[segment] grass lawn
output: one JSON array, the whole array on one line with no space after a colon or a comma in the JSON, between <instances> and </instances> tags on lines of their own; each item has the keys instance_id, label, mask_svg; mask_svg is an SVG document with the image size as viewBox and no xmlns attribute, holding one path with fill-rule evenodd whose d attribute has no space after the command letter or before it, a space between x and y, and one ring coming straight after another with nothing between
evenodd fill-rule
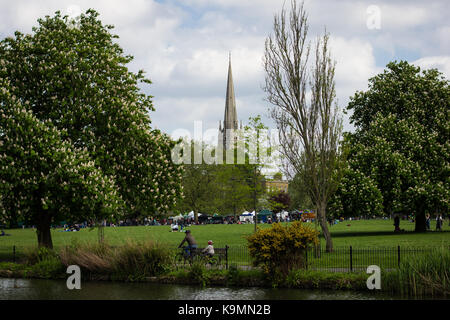
<instances>
[{"instance_id":1,"label":"grass lawn","mask_svg":"<svg viewBox=\"0 0 450 320\"><path fill-rule=\"evenodd\" d=\"M309 254L308 259L308 265L313 269L333 268L337 270L349 270L351 260L354 269L364 270L368 265L375 264L385 268L395 268L398 263L397 245L402 249L401 256L403 257L421 254L429 250L417 251L407 250L411 248L429 248L450 245L450 228L446 220L442 232L435 232L435 223L430 224L433 231L417 234L413 232L415 224L407 221L401 221L400 227L406 231L402 233L394 233L393 220L360 220L358 221L345 221L330 227L335 250L333 253ZM228 262L243 266L250 266L251 262L246 245L245 236L251 234L254 230L254 225L202 225L188 227L196 239L200 248L206 247L208 240L213 240L215 248L229 246ZM186 235L182 232L170 232L170 226L138 226L136 227L105 227L105 240L112 245L119 245L129 240L141 241L154 240L176 247ZM37 243L36 231L32 229L14 229L12 230L4 230L12 236L0 237L0 259L11 259L13 246L16 246L16 257L22 256L27 248L36 247ZM98 241L98 230L83 229L78 232L62 232L62 229L54 229L51 234L55 248L73 243L92 242ZM271 226L266 224L260 224L259 228L266 228ZM350 245L353 249L353 258L350 258ZM325 246L325 241L321 238L321 245ZM316 227L314 223L310 226Z\"/></svg>"},{"instance_id":2,"label":"grass lawn","mask_svg":"<svg viewBox=\"0 0 450 320\"><path fill-rule=\"evenodd\" d=\"M330 227L335 247L349 246L366 248L377 247L395 247L399 245L403 247L432 247L450 244L450 229L447 219L444 223L443 232L435 232L435 221L431 225L431 232L414 234L414 223L402 220L400 224L400 229L405 229L405 233L394 233L393 220L360 220L358 221L345 221ZM172 245L178 245L184 237L184 232L170 232L170 226L137 226L135 227L105 227L105 238L110 244L117 245L129 240L155 240ZM216 224L212 225L202 225L188 227L197 241L200 247L206 246L208 240L214 240L214 247L223 247L227 245L233 247L246 245L245 236L251 234L254 230L254 225L229 225ZM36 232L32 229L13 229L4 231L12 236L0 237L0 249L13 246L22 247L36 246L37 242ZM64 232L60 229L53 229L52 234L53 243L55 247L71 244L73 242L97 241L97 230L82 229L78 232ZM261 224L257 227L264 228L271 226L266 224ZM320 239L323 246L324 240Z\"/></svg>"}]
</instances>

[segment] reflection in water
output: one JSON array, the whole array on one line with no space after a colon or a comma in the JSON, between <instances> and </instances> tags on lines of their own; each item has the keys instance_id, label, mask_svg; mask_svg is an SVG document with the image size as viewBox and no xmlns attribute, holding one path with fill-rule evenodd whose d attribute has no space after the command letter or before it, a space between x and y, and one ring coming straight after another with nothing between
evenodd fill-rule
<instances>
[{"instance_id":1,"label":"reflection in water","mask_svg":"<svg viewBox=\"0 0 450 320\"><path fill-rule=\"evenodd\" d=\"M32 300L36 299L47 300L68 299L73 300L149 300L326 300L331 299L335 300L386 299L392 299L392 297L373 292L329 291L290 289L252 288L236 288L210 287L204 288L193 286L146 283L100 282L82 282L81 290L71 290L67 289L65 280L15 279L0 279L0 300L15 299Z\"/></svg>"}]
</instances>

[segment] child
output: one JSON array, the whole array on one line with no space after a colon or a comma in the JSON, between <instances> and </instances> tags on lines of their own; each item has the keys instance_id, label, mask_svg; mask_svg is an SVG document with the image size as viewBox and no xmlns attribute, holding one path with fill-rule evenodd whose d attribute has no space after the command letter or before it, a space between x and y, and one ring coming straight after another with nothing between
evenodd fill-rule
<instances>
[{"instance_id":1,"label":"child","mask_svg":"<svg viewBox=\"0 0 450 320\"><path fill-rule=\"evenodd\" d=\"M207 256L212 257L214 254L213 241L211 240L208 241L208 246L204 249L202 250L202 254L203 253Z\"/></svg>"}]
</instances>

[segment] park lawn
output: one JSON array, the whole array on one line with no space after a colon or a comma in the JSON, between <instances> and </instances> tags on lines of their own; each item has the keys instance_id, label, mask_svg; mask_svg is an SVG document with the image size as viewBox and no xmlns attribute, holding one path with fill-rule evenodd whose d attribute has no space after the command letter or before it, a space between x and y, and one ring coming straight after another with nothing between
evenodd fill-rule
<instances>
[{"instance_id":1,"label":"park lawn","mask_svg":"<svg viewBox=\"0 0 450 320\"><path fill-rule=\"evenodd\" d=\"M444 223L443 232L434 232L436 222L432 221L431 227L432 231L417 234L413 233L414 223L402 219L400 229L405 229L405 233L394 233L393 220L363 220L345 221L330 227L334 246L337 247L352 246L356 248L389 247L433 247L450 244L450 229L447 219ZM173 246L178 245L184 237L184 232L170 232L170 226L136 226L132 227L105 227L105 240L112 245L119 245L130 240L140 241L153 240ZM254 224L234 225L213 224L211 225L197 225L188 227L198 242L199 247L206 247L208 240L214 240L214 247L223 247L227 245L231 247L246 246L245 236L251 234L254 230ZM58 247L78 242L91 242L98 241L98 230L83 229L78 232L62 232L62 229L52 229L53 246ZM19 248L36 246L37 242L36 232L32 229L13 229L5 231L9 236L0 237L0 249L14 245ZM266 224L258 224L259 228L266 228L271 226ZM311 227L321 229L312 222L310 223ZM326 244L321 238L321 245Z\"/></svg>"}]
</instances>

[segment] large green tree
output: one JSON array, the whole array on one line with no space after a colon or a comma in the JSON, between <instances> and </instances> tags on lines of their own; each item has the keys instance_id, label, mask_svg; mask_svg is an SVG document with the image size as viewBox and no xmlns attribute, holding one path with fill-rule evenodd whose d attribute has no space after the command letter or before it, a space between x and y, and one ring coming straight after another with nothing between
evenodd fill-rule
<instances>
[{"instance_id":1,"label":"large green tree","mask_svg":"<svg viewBox=\"0 0 450 320\"><path fill-rule=\"evenodd\" d=\"M65 132L57 129L50 120L42 121L36 118L32 111L21 105L17 98L10 94L8 82L0 78L1 89L0 94L0 190L1 198L0 215L5 220L10 220L11 211L23 219L36 225L39 245L52 248L50 228L52 221L59 221L63 219L76 219L81 220L95 218L110 218L121 209L123 203L118 193L114 180L103 173L101 169L97 168L86 150L74 146L62 137Z\"/></svg>"},{"instance_id":2,"label":"large green tree","mask_svg":"<svg viewBox=\"0 0 450 320\"><path fill-rule=\"evenodd\" d=\"M357 92L351 99L347 109L353 111L351 121L356 127L355 133L350 136L351 148L349 158L351 168L357 168L367 177L374 180L383 197L383 206L385 211L390 214L398 212L415 214L416 220L415 230L419 232L425 231L425 216L427 212L448 212L450 195L449 173L450 145L450 130L449 111L450 95L449 82L436 69L422 70L404 61L389 63L385 71L369 80L369 89L364 92Z\"/></svg>"},{"instance_id":3,"label":"large green tree","mask_svg":"<svg viewBox=\"0 0 450 320\"><path fill-rule=\"evenodd\" d=\"M110 32L113 26L103 25L95 11L89 10L75 23L58 12L52 17L47 16L38 20L38 26L33 28L33 34L23 34L18 32L0 42L0 78L7 80L10 86L10 94L39 121L49 123L59 131L61 139L75 148L85 151L94 165L107 177L113 179L118 194L123 201L124 212L131 215L164 212L174 206L181 193L181 167L174 165L170 158L174 142L166 135L150 127L149 112L153 110L152 97L141 92L140 84L150 83L142 71L135 73L128 70L127 66L134 57L124 54L122 49L114 40L119 37Z\"/></svg>"},{"instance_id":4,"label":"large green tree","mask_svg":"<svg viewBox=\"0 0 450 320\"><path fill-rule=\"evenodd\" d=\"M339 186L336 192L330 200L328 207L329 207L330 217L338 218L343 216L348 217L356 217L365 216L363 217L381 216L384 214L383 209L383 197L374 180L366 176L358 169L346 168L343 173Z\"/></svg>"}]
</instances>

